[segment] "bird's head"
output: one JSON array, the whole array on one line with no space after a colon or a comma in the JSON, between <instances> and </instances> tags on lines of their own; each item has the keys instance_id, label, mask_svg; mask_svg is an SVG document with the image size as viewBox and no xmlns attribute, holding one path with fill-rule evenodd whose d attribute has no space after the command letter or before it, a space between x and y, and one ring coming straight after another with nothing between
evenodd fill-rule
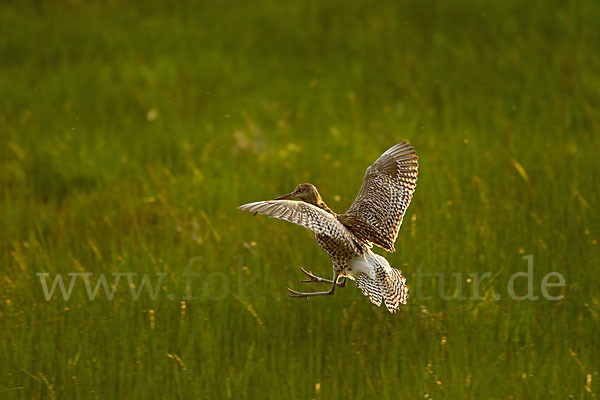
<instances>
[{"instance_id":1,"label":"bird's head","mask_svg":"<svg viewBox=\"0 0 600 400\"><path fill-rule=\"evenodd\" d=\"M294 191L278 198L275 200L296 199L315 205L319 205L322 203L322 199L315 186L309 183L304 183L298 185Z\"/></svg>"}]
</instances>

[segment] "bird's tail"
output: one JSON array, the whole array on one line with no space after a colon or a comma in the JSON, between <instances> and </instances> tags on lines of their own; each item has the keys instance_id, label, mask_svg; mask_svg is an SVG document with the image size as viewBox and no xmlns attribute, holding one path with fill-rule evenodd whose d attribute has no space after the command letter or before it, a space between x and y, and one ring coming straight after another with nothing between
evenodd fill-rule
<instances>
[{"instance_id":1,"label":"bird's tail","mask_svg":"<svg viewBox=\"0 0 600 400\"><path fill-rule=\"evenodd\" d=\"M383 300L388 310L393 313L399 308L400 304L406 304L408 296L408 288L406 285L406 278L402 275L400 270L391 267L385 258L374 253L375 258L374 263L374 277L370 277L364 272L359 275L356 281L357 286L361 289L364 295L369 297L370 301L379 307Z\"/></svg>"}]
</instances>

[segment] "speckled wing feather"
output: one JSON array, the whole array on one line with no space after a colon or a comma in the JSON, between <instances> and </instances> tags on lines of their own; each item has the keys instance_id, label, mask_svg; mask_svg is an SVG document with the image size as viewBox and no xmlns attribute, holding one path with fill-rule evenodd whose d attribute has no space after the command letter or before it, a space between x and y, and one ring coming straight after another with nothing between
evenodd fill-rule
<instances>
[{"instance_id":1,"label":"speckled wing feather","mask_svg":"<svg viewBox=\"0 0 600 400\"><path fill-rule=\"evenodd\" d=\"M367 169L362 186L354 202L345 214L338 216L339 220L353 232L358 238L366 243L373 243L389 251L395 251L394 244L405 213L410 203L416 184L418 173L418 158L415 150L409 143L403 142L390 148L378 158L376 162Z\"/></svg>"},{"instance_id":2,"label":"speckled wing feather","mask_svg":"<svg viewBox=\"0 0 600 400\"><path fill-rule=\"evenodd\" d=\"M272 217L288 221L302 226L313 231L318 236L329 238L337 244L343 244L348 243L352 244L355 240L350 232L331 214L311 204L301 201L279 200L271 200L245 204L237 208L254 213L263 214Z\"/></svg>"}]
</instances>

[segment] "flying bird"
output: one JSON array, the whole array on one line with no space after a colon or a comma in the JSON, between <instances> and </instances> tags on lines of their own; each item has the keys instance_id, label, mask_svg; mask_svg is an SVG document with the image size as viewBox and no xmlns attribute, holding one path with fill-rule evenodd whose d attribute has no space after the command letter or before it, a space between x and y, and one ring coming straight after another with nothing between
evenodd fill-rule
<instances>
[{"instance_id":1,"label":"flying bird","mask_svg":"<svg viewBox=\"0 0 600 400\"><path fill-rule=\"evenodd\" d=\"M333 266L333 278L330 280L316 276L303 268L299 268L308 278L301 281L329 283L331 287L329 291L311 292L299 292L288 288L291 297L302 298L325 295L333 295L337 286L344 287L348 278L356 280L356 284L374 305L380 306L383 301L390 312L394 313L401 304L406 304L408 296L408 289L405 278L398 269L392 268L385 258L370 251L374 244L390 252L395 252L394 244L404 216L412 198L418 175L418 159L415 149L408 143L402 142L385 151L367 170L359 193L349 209L343 214L337 214L327 206L314 185L307 183L299 184L294 191L274 200L262 201L245 204L237 208L257 214L261 214L295 223L313 231L318 245L330 256Z\"/></svg>"}]
</instances>

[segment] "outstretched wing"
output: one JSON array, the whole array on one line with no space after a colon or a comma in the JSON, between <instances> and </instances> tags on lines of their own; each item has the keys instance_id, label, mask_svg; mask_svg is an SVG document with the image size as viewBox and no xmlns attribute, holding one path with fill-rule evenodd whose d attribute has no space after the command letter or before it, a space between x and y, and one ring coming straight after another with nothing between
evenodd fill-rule
<instances>
[{"instance_id":1,"label":"outstretched wing","mask_svg":"<svg viewBox=\"0 0 600 400\"><path fill-rule=\"evenodd\" d=\"M311 204L301 201L279 200L271 200L245 204L238 207L241 210L262 214L297 224L311 230L318 236L329 238L330 243L349 244L354 244L354 239L351 233L331 214Z\"/></svg>"},{"instance_id":2,"label":"outstretched wing","mask_svg":"<svg viewBox=\"0 0 600 400\"><path fill-rule=\"evenodd\" d=\"M339 216L340 221L358 237L367 243L373 243L389 251L395 251L394 244L405 212L409 205L416 186L418 171L418 158L415 150L409 143L403 142L390 148L378 158L376 162L367 169L362 186L355 200L348 210L344 215Z\"/></svg>"}]
</instances>

